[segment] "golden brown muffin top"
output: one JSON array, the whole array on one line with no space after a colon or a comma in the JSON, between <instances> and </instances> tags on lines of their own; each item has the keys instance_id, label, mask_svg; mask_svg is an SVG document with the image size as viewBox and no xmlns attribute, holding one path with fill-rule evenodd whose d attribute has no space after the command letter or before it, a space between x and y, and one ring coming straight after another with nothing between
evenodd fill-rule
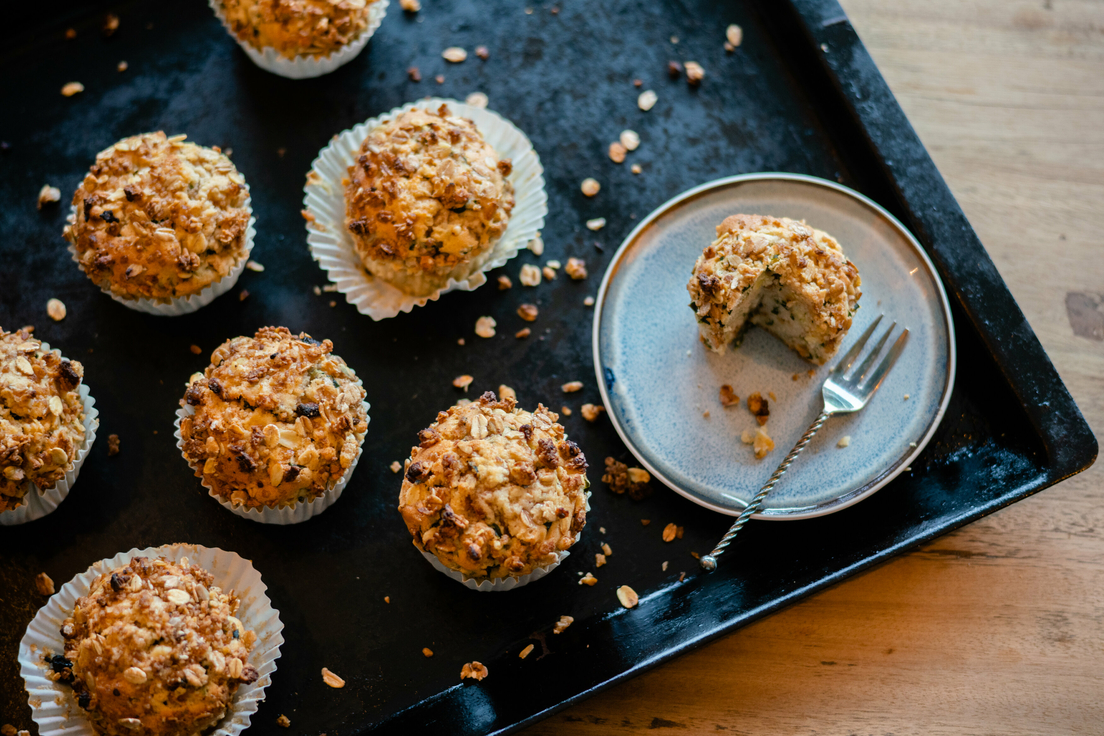
<instances>
[{"instance_id":1,"label":"golden brown muffin top","mask_svg":"<svg viewBox=\"0 0 1104 736\"><path fill-rule=\"evenodd\" d=\"M241 174L221 151L185 142L184 134L167 138L162 131L129 137L102 151L74 195L75 222L65 228L65 237L73 244L84 271L97 285L122 298L150 298L163 300L190 295L223 278L246 257L245 236L250 217L248 209L249 193Z\"/></svg>"},{"instance_id":2,"label":"golden brown muffin top","mask_svg":"<svg viewBox=\"0 0 1104 736\"><path fill-rule=\"evenodd\" d=\"M247 508L288 506L321 496L339 480L356 457L367 426L367 415L362 402L366 394L353 372L340 357L332 354L332 341L317 341L305 333L294 335L285 327L264 327L252 337L238 337L227 341L213 352L211 365L201 374L192 375L182 404L191 405L195 414L180 421L184 455L217 495Z\"/></svg>"},{"instance_id":3,"label":"golden brown muffin top","mask_svg":"<svg viewBox=\"0 0 1104 736\"><path fill-rule=\"evenodd\" d=\"M733 295L748 289L765 270L779 275L781 284L788 287L812 305L810 312L816 323L810 326L812 332L834 335L845 332L850 328L855 305L861 295L859 272L832 236L794 219L739 214L726 218L717 228L717 239L705 249L695 264L688 288L699 317L711 316L718 323L720 316L714 313L727 306Z\"/></svg>"},{"instance_id":4,"label":"golden brown muffin top","mask_svg":"<svg viewBox=\"0 0 1104 736\"><path fill-rule=\"evenodd\" d=\"M42 350L42 343L23 330L10 334L0 329L0 512L11 510L22 504L30 481L43 490L53 487L72 466L85 435L83 402L78 391L84 372L81 363L61 358L57 353Z\"/></svg>"},{"instance_id":5,"label":"golden brown muffin top","mask_svg":"<svg viewBox=\"0 0 1104 736\"><path fill-rule=\"evenodd\" d=\"M234 616L240 604L236 595L214 586L211 573L182 559L179 564L162 559L139 557L97 578L60 628L65 642L64 661L49 660L60 679L70 682L97 732L111 736L191 736L204 731L224 717L238 684L255 682L259 675L246 659L257 637Z\"/></svg>"},{"instance_id":6,"label":"golden brown muffin top","mask_svg":"<svg viewBox=\"0 0 1104 736\"><path fill-rule=\"evenodd\" d=\"M359 253L371 270L373 261L384 263L399 274L444 273L486 251L505 230L514 204L513 187L507 178L513 167L508 159L501 160L471 120L453 115L445 104L437 110L412 109L370 131L361 147L355 164L349 167L346 191L346 225L353 236Z\"/></svg>"},{"instance_id":7,"label":"golden brown muffin top","mask_svg":"<svg viewBox=\"0 0 1104 736\"><path fill-rule=\"evenodd\" d=\"M368 26L370 0L222 0L226 19L234 33L239 39L258 49L271 47L288 59L301 55L327 56L355 40Z\"/></svg>"},{"instance_id":8,"label":"golden brown muffin top","mask_svg":"<svg viewBox=\"0 0 1104 736\"><path fill-rule=\"evenodd\" d=\"M419 433L419 443L406 463L398 507L417 547L438 557L446 566L475 578L498 578L523 575L557 560L557 554L573 546L586 522L587 461L578 446L567 438L556 414L541 405L532 413L517 408L512 397L497 401L494 392L487 392L477 401L455 406L438 414L436 422Z\"/></svg>"}]
</instances>

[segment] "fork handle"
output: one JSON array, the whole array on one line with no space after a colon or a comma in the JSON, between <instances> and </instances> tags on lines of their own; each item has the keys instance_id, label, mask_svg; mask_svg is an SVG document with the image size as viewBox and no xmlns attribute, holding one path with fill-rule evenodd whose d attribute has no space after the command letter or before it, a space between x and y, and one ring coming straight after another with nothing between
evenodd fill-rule
<instances>
[{"instance_id":1,"label":"fork handle","mask_svg":"<svg viewBox=\"0 0 1104 736\"><path fill-rule=\"evenodd\" d=\"M804 449L831 415L826 409L816 418L797 443L753 499L741 513L725 535L711 552L700 559L700 565L704 570L709 571L715 570L717 566L717 559L725 550L751 516L758 511L762 503L798 456Z\"/></svg>"}]
</instances>

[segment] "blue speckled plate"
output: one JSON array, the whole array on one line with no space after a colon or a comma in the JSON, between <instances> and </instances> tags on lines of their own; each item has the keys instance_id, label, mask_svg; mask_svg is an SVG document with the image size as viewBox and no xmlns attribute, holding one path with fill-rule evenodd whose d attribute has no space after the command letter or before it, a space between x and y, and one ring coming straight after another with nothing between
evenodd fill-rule
<instances>
[{"instance_id":1,"label":"blue speckled plate","mask_svg":"<svg viewBox=\"0 0 1104 736\"><path fill-rule=\"evenodd\" d=\"M911 331L907 348L863 412L832 417L770 495L756 518L791 519L817 516L840 510L872 494L905 469L930 439L947 406L955 373L954 333L946 294L925 252L901 223L870 199L835 183L803 175L768 173L730 177L699 186L665 203L641 222L621 245L601 283L595 314L593 345L598 381L611 421L630 450L653 475L692 501L725 514L739 514L822 409L820 390L829 368L810 365L768 333L751 326L739 348L718 356L702 345L686 288L696 257L715 237L715 227L729 214L744 213L796 218L835 236L862 276L860 307L840 353L882 312ZM719 402L719 386L729 383L742 399L755 392L774 392L767 429L777 448L760 461L740 439L742 431L758 427L745 402L726 410ZM844 436L851 437L848 447L837 447Z\"/></svg>"}]
</instances>

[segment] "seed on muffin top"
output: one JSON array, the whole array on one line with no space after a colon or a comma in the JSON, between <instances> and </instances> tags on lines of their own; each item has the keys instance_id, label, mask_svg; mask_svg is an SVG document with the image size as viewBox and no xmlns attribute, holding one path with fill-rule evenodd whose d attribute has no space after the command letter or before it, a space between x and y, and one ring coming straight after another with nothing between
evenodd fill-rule
<instances>
[{"instance_id":1,"label":"seed on muffin top","mask_svg":"<svg viewBox=\"0 0 1104 736\"><path fill-rule=\"evenodd\" d=\"M239 604L237 596L214 585L211 573L183 559L179 564L162 559L139 557L97 578L60 628L65 642L64 655L46 656L52 679L70 683L96 732L107 736L192 736L206 731L224 717L238 687L258 680L258 671L248 663L248 655L258 637L235 617Z\"/></svg>"},{"instance_id":2,"label":"seed on muffin top","mask_svg":"<svg viewBox=\"0 0 1104 736\"><path fill-rule=\"evenodd\" d=\"M83 401L78 393L84 370L80 362L63 359L55 352L42 350L42 344L25 331L10 333L0 330L0 513L21 506L32 483L42 490L50 489L71 469L85 436Z\"/></svg>"},{"instance_id":3,"label":"seed on muffin top","mask_svg":"<svg viewBox=\"0 0 1104 736\"><path fill-rule=\"evenodd\" d=\"M234 34L241 40L260 50L269 46L288 59L298 56L327 56L352 42L366 30L369 19L369 10L373 0L223 0L222 4L226 19Z\"/></svg>"},{"instance_id":4,"label":"seed on muffin top","mask_svg":"<svg viewBox=\"0 0 1104 736\"><path fill-rule=\"evenodd\" d=\"M203 374L193 374L182 402L195 410L180 423L184 455L217 496L248 508L289 506L321 496L341 478L357 456L368 423L363 402L366 394L352 370L335 354L331 340L318 341L303 333L295 336L285 327L264 327L253 336L232 338L214 351L211 364Z\"/></svg>"},{"instance_id":5,"label":"seed on muffin top","mask_svg":"<svg viewBox=\"0 0 1104 736\"><path fill-rule=\"evenodd\" d=\"M117 296L128 299L147 298L162 301L194 294L225 277L246 257L246 233L249 220L249 193L242 175L219 149L202 147L185 141L186 135L167 136L161 131L126 138L101 152L74 195L75 221L65 228L65 236L74 246L82 268L93 282Z\"/></svg>"},{"instance_id":6,"label":"seed on muffin top","mask_svg":"<svg viewBox=\"0 0 1104 736\"><path fill-rule=\"evenodd\" d=\"M438 414L436 422L419 433L419 443L406 463L398 507L418 549L437 555L444 565L474 578L494 579L525 574L556 561L577 539L586 522L587 462L579 447L568 438L555 413L540 405L533 413L517 408L512 398L497 399L493 392L485 392L477 401L458 405Z\"/></svg>"},{"instance_id":7,"label":"seed on muffin top","mask_svg":"<svg viewBox=\"0 0 1104 736\"><path fill-rule=\"evenodd\" d=\"M346 191L346 223L367 270L401 288L419 274L444 278L459 265L476 265L506 229L514 203L513 187L508 178L513 168L509 159L500 159L471 120L452 114L446 104L435 110L411 109L371 131L361 146L355 163L349 167Z\"/></svg>"}]
</instances>

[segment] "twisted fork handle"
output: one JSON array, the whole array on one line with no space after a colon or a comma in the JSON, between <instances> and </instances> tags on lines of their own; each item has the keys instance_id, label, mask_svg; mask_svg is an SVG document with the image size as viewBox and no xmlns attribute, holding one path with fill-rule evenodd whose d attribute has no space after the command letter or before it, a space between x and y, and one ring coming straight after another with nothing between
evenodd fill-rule
<instances>
[{"instance_id":1,"label":"twisted fork handle","mask_svg":"<svg viewBox=\"0 0 1104 736\"><path fill-rule=\"evenodd\" d=\"M746 523L759 509L763 501L786 472L792 463L804 449L831 415L826 409L818 416L754 498L741 513L725 535L711 552L700 559L700 565L704 570L709 571L715 570L717 566L717 559L725 550Z\"/></svg>"}]
</instances>

